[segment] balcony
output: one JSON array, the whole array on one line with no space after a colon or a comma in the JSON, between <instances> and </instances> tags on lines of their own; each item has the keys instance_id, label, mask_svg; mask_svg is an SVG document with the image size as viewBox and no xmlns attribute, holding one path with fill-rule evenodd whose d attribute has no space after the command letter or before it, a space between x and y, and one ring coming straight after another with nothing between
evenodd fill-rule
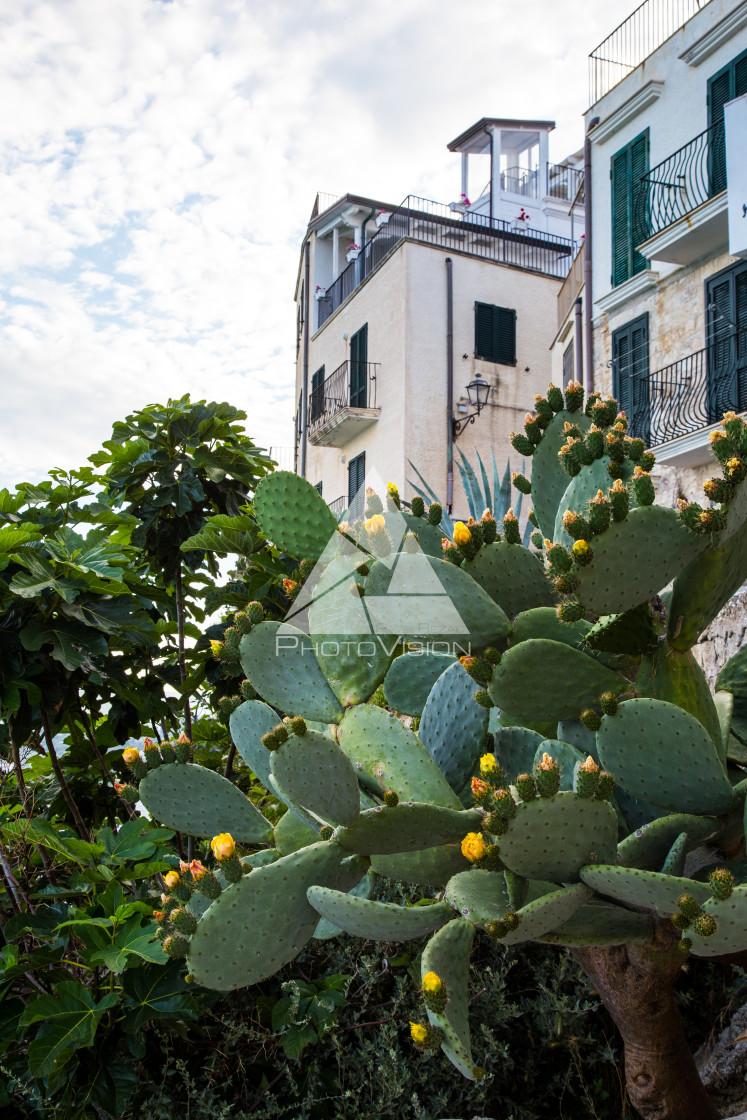
<instances>
[{"instance_id":1,"label":"balcony","mask_svg":"<svg viewBox=\"0 0 747 1120\"><path fill-rule=\"evenodd\" d=\"M637 68L651 54L707 4L709 0L645 0L589 55L589 101L592 106Z\"/></svg>"},{"instance_id":2,"label":"balcony","mask_svg":"<svg viewBox=\"0 0 747 1120\"><path fill-rule=\"evenodd\" d=\"M725 247L728 241L726 156L723 120L705 130L646 174L640 179L634 202L634 226L638 250L648 259L684 265Z\"/></svg>"},{"instance_id":3,"label":"balcony","mask_svg":"<svg viewBox=\"0 0 747 1120\"><path fill-rule=\"evenodd\" d=\"M575 250L574 241L530 228L518 229L510 223L469 210L462 213L450 210L447 206L409 195L400 207L393 211L387 223L381 226L359 254L327 289L324 298L317 299L318 315L318 330L363 281L403 239L408 238L452 251L462 251L486 260L532 271L562 279L568 272Z\"/></svg>"},{"instance_id":4,"label":"balcony","mask_svg":"<svg viewBox=\"0 0 747 1120\"><path fill-rule=\"evenodd\" d=\"M649 447L655 448L677 441L672 450L680 450L684 453L698 451L705 447L708 427L719 422L726 411L741 412L747 410L747 330L719 334L709 346L655 372L629 376L621 370L621 380L628 383L624 395L630 434L643 438ZM701 433L703 439L692 439L697 433Z\"/></svg>"},{"instance_id":5,"label":"balcony","mask_svg":"<svg viewBox=\"0 0 747 1120\"><path fill-rule=\"evenodd\" d=\"M376 405L376 372L379 364L346 360L323 382L308 395L308 438L311 443L319 446L340 447L377 421L381 410Z\"/></svg>"},{"instance_id":6,"label":"balcony","mask_svg":"<svg viewBox=\"0 0 747 1120\"><path fill-rule=\"evenodd\" d=\"M344 514L348 507L349 503L347 495L343 495L328 503L328 507L333 514L339 518Z\"/></svg>"}]
</instances>

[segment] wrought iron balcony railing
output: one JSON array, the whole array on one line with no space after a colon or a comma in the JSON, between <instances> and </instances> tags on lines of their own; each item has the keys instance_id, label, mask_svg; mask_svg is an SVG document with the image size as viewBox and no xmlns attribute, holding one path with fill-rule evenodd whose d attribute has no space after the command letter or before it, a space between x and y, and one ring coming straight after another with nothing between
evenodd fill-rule
<instances>
[{"instance_id":1,"label":"wrought iron balcony railing","mask_svg":"<svg viewBox=\"0 0 747 1120\"><path fill-rule=\"evenodd\" d=\"M548 192L549 196L572 202L575 198L583 178L583 170L562 164L548 164Z\"/></svg>"},{"instance_id":2,"label":"wrought iron balcony railing","mask_svg":"<svg viewBox=\"0 0 747 1120\"><path fill-rule=\"evenodd\" d=\"M679 437L694 433L720 421L726 411L747 411L747 329L718 335L710 345L678 361L651 373L644 371L628 376L624 370L618 370L621 388L621 399L625 406L630 433L644 439L649 447L655 447Z\"/></svg>"},{"instance_id":3,"label":"wrought iron balcony railing","mask_svg":"<svg viewBox=\"0 0 747 1120\"><path fill-rule=\"evenodd\" d=\"M530 228L518 229L509 223L474 211L454 212L447 206L414 196L410 196L393 211L387 223L382 225L359 254L327 289L325 297L317 300L318 314L317 328L321 326L401 240L409 238L450 250L462 250L481 258L561 278L567 274L575 251L574 242L569 239Z\"/></svg>"},{"instance_id":4,"label":"wrought iron balcony railing","mask_svg":"<svg viewBox=\"0 0 747 1120\"><path fill-rule=\"evenodd\" d=\"M634 234L637 245L659 233L727 188L724 122L721 121L708 128L656 166L640 179L634 195Z\"/></svg>"},{"instance_id":5,"label":"wrought iron balcony railing","mask_svg":"<svg viewBox=\"0 0 747 1120\"><path fill-rule=\"evenodd\" d=\"M376 373L379 363L366 363L358 361L346 360L323 382L310 392L308 402L308 427L311 435L345 408L376 408Z\"/></svg>"},{"instance_id":6,"label":"wrought iron balcony railing","mask_svg":"<svg viewBox=\"0 0 747 1120\"><path fill-rule=\"evenodd\" d=\"M589 92L590 106L594 104L619 83L703 7L707 4L710 0L645 0L589 55Z\"/></svg>"},{"instance_id":7,"label":"wrought iron balcony railing","mask_svg":"<svg viewBox=\"0 0 747 1120\"><path fill-rule=\"evenodd\" d=\"M345 511L348 507L349 503L347 495L343 495L330 502L327 503L330 510L333 514L339 518Z\"/></svg>"}]
</instances>

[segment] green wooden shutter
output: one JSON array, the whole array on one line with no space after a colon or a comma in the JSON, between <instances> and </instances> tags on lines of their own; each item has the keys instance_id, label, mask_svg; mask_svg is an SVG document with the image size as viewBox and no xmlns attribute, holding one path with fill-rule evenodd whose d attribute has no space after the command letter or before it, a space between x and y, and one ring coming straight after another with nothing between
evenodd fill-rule
<instances>
[{"instance_id":1,"label":"green wooden shutter","mask_svg":"<svg viewBox=\"0 0 747 1120\"><path fill-rule=\"evenodd\" d=\"M572 338L563 354L563 384L567 384L568 380L574 379L574 342Z\"/></svg>"},{"instance_id":2,"label":"green wooden shutter","mask_svg":"<svg viewBox=\"0 0 747 1120\"><path fill-rule=\"evenodd\" d=\"M630 226L631 276L646 269L648 263L645 257L637 251L636 245L647 238L645 214L645 200L644 193L647 189L647 185L641 183L641 179L649 170L648 148L648 131L634 140L630 147Z\"/></svg>"},{"instance_id":3,"label":"green wooden shutter","mask_svg":"<svg viewBox=\"0 0 747 1120\"><path fill-rule=\"evenodd\" d=\"M629 162L629 151L626 147L612 157L611 175L612 183L612 273L611 277L612 285L617 286L629 278L629 226L628 203Z\"/></svg>"},{"instance_id":4,"label":"green wooden shutter","mask_svg":"<svg viewBox=\"0 0 747 1120\"><path fill-rule=\"evenodd\" d=\"M630 434L642 438L648 443L650 435L648 336L648 315L644 314L612 333L613 365L613 392L627 416Z\"/></svg>"},{"instance_id":5,"label":"green wooden shutter","mask_svg":"<svg viewBox=\"0 0 747 1120\"><path fill-rule=\"evenodd\" d=\"M516 362L516 310L475 302L475 358L513 366Z\"/></svg>"},{"instance_id":6,"label":"green wooden shutter","mask_svg":"<svg viewBox=\"0 0 747 1120\"><path fill-rule=\"evenodd\" d=\"M324 394L325 366L322 366L312 375L309 420L313 422L321 415L324 409Z\"/></svg>"},{"instance_id":7,"label":"green wooden shutter","mask_svg":"<svg viewBox=\"0 0 747 1120\"><path fill-rule=\"evenodd\" d=\"M648 187L640 181L649 169L649 134L647 129L627 145L612 156L611 163L612 243L612 265L611 282L614 287L647 268L648 262L636 249L636 245L647 238L646 200L644 194Z\"/></svg>"},{"instance_id":8,"label":"green wooden shutter","mask_svg":"<svg viewBox=\"0 0 747 1120\"><path fill-rule=\"evenodd\" d=\"M348 468L348 513L351 521L363 517L365 500L365 451L349 461Z\"/></svg>"},{"instance_id":9,"label":"green wooden shutter","mask_svg":"<svg viewBox=\"0 0 747 1120\"><path fill-rule=\"evenodd\" d=\"M494 320L492 305L476 302L475 307L475 357L490 361L495 361Z\"/></svg>"},{"instance_id":10,"label":"green wooden shutter","mask_svg":"<svg viewBox=\"0 0 747 1120\"><path fill-rule=\"evenodd\" d=\"M350 341L350 406L363 408L367 407L367 364L368 360L367 341L367 323L360 330L353 335Z\"/></svg>"}]
</instances>

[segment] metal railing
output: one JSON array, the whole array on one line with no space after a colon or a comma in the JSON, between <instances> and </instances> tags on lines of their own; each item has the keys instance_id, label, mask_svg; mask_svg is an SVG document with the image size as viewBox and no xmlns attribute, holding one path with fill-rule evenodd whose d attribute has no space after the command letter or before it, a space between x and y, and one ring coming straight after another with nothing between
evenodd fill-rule
<instances>
[{"instance_id":1,"label":"metal railing","mask_svg":"<svg viewBox=\"0 0 747 1120\"><path fill-rule=\"evenodd\" d=\"M639 244L662 231L726 188L725 130L722 120L708 128L641 177L634 193L634 229L635 243Z\"/></svg>"},{"instance_id":2,"label":"metal railing","mask_svg":"<svg viewBox=\"0 0 747 1120\"><path fill-rule=\"evenodd\" d=\"M575 198L583 177L583 170L565 165L548 164L548 192L549 196L572 202Z\"/></svg>"},{"instance_id":3,"label":"metal railing","mask_svg":"<svg viewBox=\"0 0 747 1120\"><path fill-rule=\"evenodd\" d=\"M710 345L656 371L632 377L625 393L630 434L643 438L649 447L655 447L674 439L700 430L720 421L726 411L745 411L747 407L747 329L718 335Z\"/></svg>"},{"instance_id":4,"label":"metal railing","mask_svg":"<svg viewBox=\"0 0 747 1120\"><path fill-rule=\"evenodd\" d=\"M317 300L318 314L317 328L321 327L326 321L401 240L409 238L450 250L461 250L484 259L561 278L567 274L575 251L574 241L528 227L519 229L504 221L481 213L452 211L448 206L415 196L408 196L402 204L393 211L387 223L381 226L360 252L356 260L352 261L327 290L324 298Z\"/></svg>"},{"instance_id":5,"label":"metal railing","mask_svg":"<svg viewBox=\"0 0 747 1120\"><path fill-rule=\"evenodd\" d=\"M376 408L376 373L379 363L368 363L346 360L323 382L310 392L308 402L308 432L312 434L346 407L363 408Z\"/></svg>"},{"instance_id":6,"label":"metal railing","mask_svg":"<svg viewBox=\"0 0 747 1120\"><path fill-rule=\"evenodd\" d=\"M709 0L645 0L589 55L589 99L592 106L629 74L701 9L706 6Z\"/></svg>"},{"instance_id":7,"label":"metal railing","mask_svg":"<svg viewBox=\"0 0 747 1120\"><path fill-rule=\"evenodd\" d=\"M537 198L539 193L539 169L531 170L517 166L507 168L500 173L500 190L530 198Z\"/></svg>"},{"instance_id":8,"label":"metal railing","mask_svg":"<svg viewBox=\"0 0 747 1120\"><path fill-rule=\"evenodd\" d=\"M349 504L348 499L346 495L343 495L328 503L328 507L333 514L339 518L347 509Z\"/></svg>"}]
</instances>

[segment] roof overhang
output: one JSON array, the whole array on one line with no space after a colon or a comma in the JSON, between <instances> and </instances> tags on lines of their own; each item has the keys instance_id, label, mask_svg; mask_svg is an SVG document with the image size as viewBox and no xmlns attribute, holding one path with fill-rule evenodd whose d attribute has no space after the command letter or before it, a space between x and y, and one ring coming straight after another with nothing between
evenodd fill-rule
<instances>
[{"instance_id":1,"label":"roof overhang","mask_svg":"<svg viewBox=\"0 0 747 1120\"><path fill-rule=\"evenodd\" d=\"M486 141L486 131L494 130L539 131L549 132L555 129L555 122L547 120L530 120L491 118L483 118L446 145L448 150L454 152L476 152L481 151Z\"/></svg>"}]
</instances>

